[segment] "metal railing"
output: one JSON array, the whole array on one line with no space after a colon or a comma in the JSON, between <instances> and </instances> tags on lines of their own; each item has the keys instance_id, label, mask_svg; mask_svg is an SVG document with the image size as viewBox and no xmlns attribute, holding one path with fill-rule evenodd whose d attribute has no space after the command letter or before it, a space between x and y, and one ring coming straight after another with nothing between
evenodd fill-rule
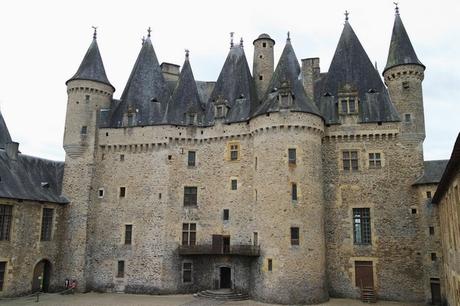
<instances>
[{"instance_id":1,"label":"metal railing","mask_svg":"<svg viewBox=\"0 0 460 306\"><path fill-rule=\"evenodd\" d=\"M183 245L179 246L178 250L180 255L227 255L250 256L260 256L260 247L252 245L234 245L226 246L218 248L214 247L210 244L203 244L201 245Z\"/></svg>"}]
</instances>

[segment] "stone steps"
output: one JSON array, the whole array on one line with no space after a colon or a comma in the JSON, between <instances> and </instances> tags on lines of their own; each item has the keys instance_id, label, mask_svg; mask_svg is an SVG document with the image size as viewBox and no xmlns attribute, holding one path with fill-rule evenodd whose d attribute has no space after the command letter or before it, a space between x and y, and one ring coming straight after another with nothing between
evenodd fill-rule
<instances>
[{"instance_id":1,"label":"stone steps","mask_svg":"<svg viewBox=\"0 0 460 306\"><path fill-rule=\"evenodd\" d=\"M375 292L373 288L362 288L361 291L361 298L362 302L367 303L376 303L377 299L376 298Z\"/></svg>"},{"instance_id":2,"label":"stone steps","mask_svg":"<svg viewBox=\"0 0 460 306\"><path fill-rule=\"evenodd\" d=\"M249 295L244 293L238 293L231 290L228 290L225 289L221 290L207 290L199 292L193 295L196 297L212 299L216 300L231 301L238 301L247 300L249 299Z\"/></svg>"}]
</instances>

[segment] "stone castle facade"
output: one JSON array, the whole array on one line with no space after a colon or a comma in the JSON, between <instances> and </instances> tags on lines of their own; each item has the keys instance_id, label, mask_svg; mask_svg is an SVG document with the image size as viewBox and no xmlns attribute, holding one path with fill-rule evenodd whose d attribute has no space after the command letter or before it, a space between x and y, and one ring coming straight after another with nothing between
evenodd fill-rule
<instances>
[{"instance_id":1,"label":"stone castle facade","mask_svg":"<svg viewBox=\"0 0 460 306\"><path fill-rule=\"evenodd\" d=\"M423 161L423 144L425 135L422 84L425 66L418 60L398 12L395 19L387 63L382 78L371 62L347 19L328 72L321 72L318 58L302 59L300 65L289 35L276 68L274 62L274 40L265 33L254 41L254 65L251 75L242 43L233 43L216 83L194 80L188 51L181 70L174 64L159 64L149 35L145 41L120 99L113 98L115 89L107 79L95 36L77 72L67 83L68 100L64 138L65 163L44 162L46 169L61 169L52 194L57 198L28 197L35 205L25 206L22 196L2 196L3 206L11 206L13 216L28 208L43 225L45 207L54 208L52 238L45 242L33 235L35 227L30 226L28 235L19 228L20 217L13 218L11 236L0 244L14 246L0 252L0 262L5 262L4 293L16 294L30 290L28 275L17 267L20 263L41 264L35 276L47 280L47 288L60 288L65 279L77 279L80 289L140 293L185 293L208 289L227 288L248 293L257 300L283 304L318 303L333 297L359 298L365 291L382 299L405 301L429 301L436 299L439 288L439 224L436 210L430 203L446 161ZM35 239L30 247L35 251L25 255L14 236L19 234ZM3 156L6 167L10 156L18 155L17 149L6 136Z\"/></svg>"}]
</instances>

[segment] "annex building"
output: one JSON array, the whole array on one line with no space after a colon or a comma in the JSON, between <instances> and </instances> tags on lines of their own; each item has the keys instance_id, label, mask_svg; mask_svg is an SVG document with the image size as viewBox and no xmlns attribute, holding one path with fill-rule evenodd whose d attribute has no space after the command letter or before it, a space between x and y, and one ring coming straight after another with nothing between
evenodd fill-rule
<instances>
[{"instance_id":1,"label":"annex building","mask_svg":"<svg viewBox=\"0 0 460 306\"><path fill-rule=\"evenodd\" d=\"M327 71L321 71L319 58L297 59L293 42L288 35L279 63L274 62L274 40L267 34L262 34L254 40L252 73L249 67L243 42L232 44L217 80L210 82L194 80L192 61L187 51L182 67L168 63L159 64L150 35L145 39L124 90L117 98L106 74L95 34L77 73L66 82L68 97L64 138L65 162L55 162L20 154L0 116L0 296L16 295L39 289L58 290L66 279L77 280L79 290L158 294L195 292L208 289L228 288L248 294L256 300L282 304L319 303L333 297L438 302L443 298L440 284L441 251L437 207L430 202L448 161L423 161L425 132L422 83L426 66L418 59L397 9L386 65L382 74L372 64L347 18L333 58Z\"/></svg>"}]
</instances>

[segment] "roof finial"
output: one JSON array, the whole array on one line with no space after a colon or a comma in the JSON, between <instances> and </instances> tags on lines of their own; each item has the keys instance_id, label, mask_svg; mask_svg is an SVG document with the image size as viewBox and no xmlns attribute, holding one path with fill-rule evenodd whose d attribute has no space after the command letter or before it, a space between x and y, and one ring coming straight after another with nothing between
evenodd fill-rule
<instances>
[{"instance_id":1,"label":"roof finial","mask_svg":"<svg viewBox=\"0 0 460 306\"><path fill-rule=\"evenodd\" d=\"M189 49L185 49L185 57L187 61L189 59L189 55L190 51Z\"/></svg>"},{"instance_id":2,"label":"roof finial","mask_svg":"<svg viewBox=\"0 0 460 306\"><path fill-rule=\"evenodd\" d=\"M344 14L345 16L345 20L347 23L349 19L349 15L350 13L346 10Z\"/></svg>"},{"instance_id":3,"label":"roof finial","mask_svg":"<svg viewBox=\"0 0 460 306\"><path fill-rule=\"evenodd\" d=\"M290 40L290 31L288 31L287 34L287 42L290 42L291 38Z\"/></svg>"},{"instance_id":4,"label":"roof finial","mask_svg":"<svg viewBox=\"0 0 460 306\"><path fill-rule=\"evenodd\" d=\"M152 31L150 25L147 30L148 34L147 37L150 38L151 37L151 33Z\"/></svg>"},{"instance_id":5,"label":"roof finial","mask_svg":"<svg viewBox=\"0 0 460 306\"><path fill-rule=\"evenodd\" d=\"M94 29L93 36L94 41L97 37L97 27L96 26L92 26L92 28Z\"/></svg>"},{"instance_id":6,"label":"roof finial","mask_svg":"<svg viewBox=\"0 0 460 306\"><path fill-rule=\"evenodd\" d=\"M393 2L393 3L395 6L395 14L398 15L399 15L399 8L398 4L400 3L396 2Z\"/></svg>"},{"instance_id":7,"label":"roof finial","mask_svg":"<svg viewBox=\"0 0 460 306\"><path fill-rule=\"evenodd\" d=\"M230 48L232 48L234 44L233 41L234 32L230 32Z\"/></svg>"},{"instance_id":8,"label":"roof finial","mask_svg":"<svg viewBox=\"0 0 460 306\"><path fill-rule=\"evenodd\" d=\"M241 37L240 40L240 47L243 47L243 37Z\"/></svg>"},{"instance_id":9,"label":"roof finial","mask_svg":"<svg viewBox=\"0 0 460 306\"><path fill-rule=\"evenodd\" d=\"M378 71L378 68L377 61L375 61L375 70Z\"/></svg>"},{"instance_id":10,"label":"roof finial","mask_svg":"<svg viewBox=\"0 0 460 306\"><path fill-rule=\"evenodd\" d=\"M145 36L143 36L141 40L142 40L142 46L145 42Z\"/></svg>"}]
</instances>

